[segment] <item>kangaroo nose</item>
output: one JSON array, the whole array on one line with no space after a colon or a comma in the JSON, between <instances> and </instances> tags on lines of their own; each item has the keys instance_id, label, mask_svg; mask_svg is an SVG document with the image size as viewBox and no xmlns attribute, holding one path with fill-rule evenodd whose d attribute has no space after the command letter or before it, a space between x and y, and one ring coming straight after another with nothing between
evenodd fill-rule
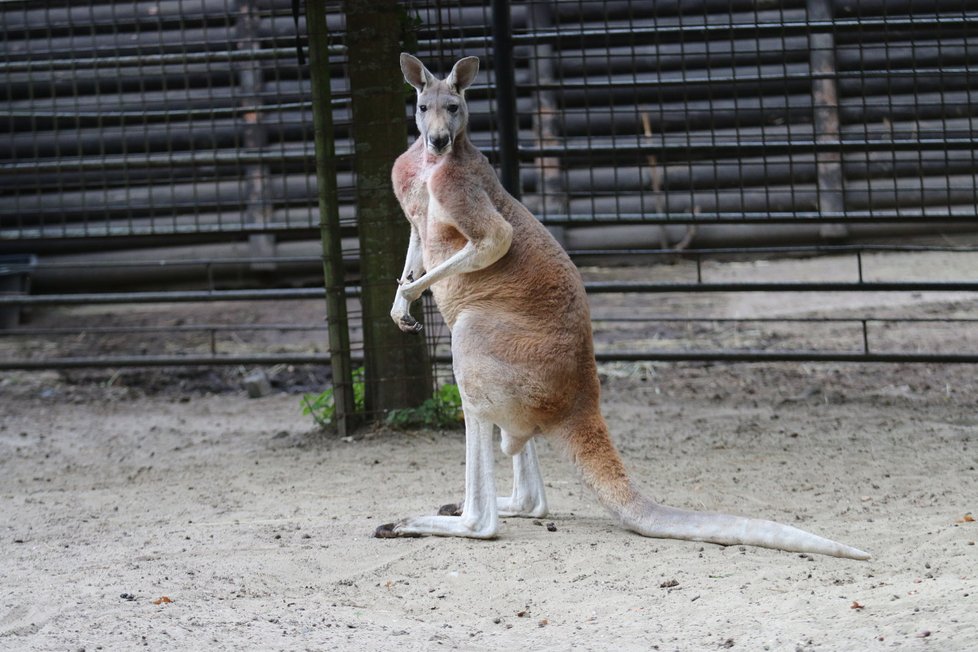
<instances>
[{"instance_id":1,"label":"kangaroo nose","mask_svg":"<svg viewBox=\"0 0 978 652\"><path fill-rule=\"evenodd\" d=\"M429 137L429 142L431 146L435 151L440 152L444 150L448 145L450 141L449 136L445 135L441 135L437 136Z\"/></svg>"}]
</instances>

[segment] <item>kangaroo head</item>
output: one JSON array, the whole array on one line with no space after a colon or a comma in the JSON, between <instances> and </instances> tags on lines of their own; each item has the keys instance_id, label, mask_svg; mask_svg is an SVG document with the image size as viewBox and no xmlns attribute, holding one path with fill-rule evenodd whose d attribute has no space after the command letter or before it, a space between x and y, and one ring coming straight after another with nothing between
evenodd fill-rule
<instances>
[{"instance_id":1,"label":"kangaroo head","mask_svg":"<svg viewBox=\"0 0 978 652\"><path fill-rule=\"evenodd\" d=\"M437 156L450 152L456 136L465 130L468 120L468 113L464 93L474 80L479 70L479 58L467 57L457 61L447 79L439 80L414 56L402 52L400 56L400 65L406 81L417 90L416 122L427 151Z\"/></svg>"}]
</instances>

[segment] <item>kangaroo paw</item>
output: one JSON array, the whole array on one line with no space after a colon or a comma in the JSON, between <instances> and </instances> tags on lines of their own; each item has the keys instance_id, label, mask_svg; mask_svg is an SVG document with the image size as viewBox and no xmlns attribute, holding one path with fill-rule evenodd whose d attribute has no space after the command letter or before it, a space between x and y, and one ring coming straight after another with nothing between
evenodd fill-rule
<instances>
[{"instance_id":1,"label":"kangaroo paw","mask_svg":"<svg viewBox=\"0 0 978 652\"><path fill-rule=\"evenodd\" d=\"M423 328L422 324L409 315L401 316L398 326L403 332L412 333L419 333Z\"/></svg>"}]
</instances>

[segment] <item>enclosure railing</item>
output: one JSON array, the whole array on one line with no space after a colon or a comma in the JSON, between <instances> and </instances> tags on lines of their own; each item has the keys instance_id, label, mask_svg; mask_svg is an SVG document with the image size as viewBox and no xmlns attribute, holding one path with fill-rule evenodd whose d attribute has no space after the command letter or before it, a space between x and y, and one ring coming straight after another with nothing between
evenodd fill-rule
<instances>
[{"instance_id":1,"label":"enclosure railing","mask_svg":"<svg viewBox=\"0 0 978 652\"><path fill-rule=\"evenodd\" d=\"M978 216L978 10L968 1L824 0L662 2L571 0L417 2L402 2L405 44L441 75L462 55L479 55L484 71L470 93L472 139L494 161L506 181L579 262L682 261L693 275L687 282L588 283L591 294L609 293L872 292L975 293L976 276L965 272L936 280L863 278L860 256L887 246L911 255L908 238L927 243L929 255L971 256ZM296 62L296 37L308 49L306 20L294 21L291 0L194 0L72 3L4 0L0 8L0 241L7 277L31 276L32 285L0 296L0 311L33 313L36 323L2 331L0 367L62 367L74 364L256 364L266 358L315 363L328 361L318 323L298 324L313 338L307 353L197 351L165 354L122 351L85 356L53 354L38 341L68 335L44 320L46 306L117 306L118 328L126 328L126 306L165 302L215 306L227 301L322 301L310 70ZM351 329L357 330L357 260L353 122L342 6L328 2L319 28L330 38L329 84L341 255L350 280ZM601 359L787 359L975 361L971 352L919 352L909 339L901 349L882 351L872 343L876 329L901 318L867 311L857 318L853 350L724 349L598 348ZM701 262L731 257L842 256L855 262L850 280L813 279L805 284L702 280ZM211 340L231 331L231 325L205 313L200 331ZM960 312L932 317L971 334L975 329L971 316ZM446 332L432 321L432 359L445 360ZM689 317L687 323L728 323L729 314ZM78 335L106 328L77 316ZM405 121L410 125L411 97L405 93ZM350 354L362 355L355 336Z\"/></svg>"}]
</instances>

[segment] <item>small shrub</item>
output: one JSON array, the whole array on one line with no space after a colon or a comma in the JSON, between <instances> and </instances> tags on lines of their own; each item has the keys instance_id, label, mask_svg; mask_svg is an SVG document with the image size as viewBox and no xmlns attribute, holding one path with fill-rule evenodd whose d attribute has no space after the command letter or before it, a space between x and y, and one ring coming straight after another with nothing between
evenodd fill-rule
<instances>
[{"instance_id":1,"label":"small shrub","mask_svg":"<svg viewBox=\"0 0 978 652\"><path fill-rule=\"evenodd\" d=\"M328 388L319 395L303 394L301 401L303 415L311 416L320 427L327 428L332 424L335 414L334 388ZM364 368L360 367L352 373L354 404L354 409L359 412L364 411L365 400Z\"/></svg>"},{"instance_id":2,"label":"small shrub","mask_svg":"<svg viewBox=\"0 0 978 652\"><path fill-rule=\"evenodd\" d=\"M457 426L463 419L461 399L458 386L454 384L447 384L440 387L435 393L433 397L426 400L418 407L398 409L390 411L387 417L388 424L398 427L418 427L441 428Z\"/></svg>"}]
</instances>

